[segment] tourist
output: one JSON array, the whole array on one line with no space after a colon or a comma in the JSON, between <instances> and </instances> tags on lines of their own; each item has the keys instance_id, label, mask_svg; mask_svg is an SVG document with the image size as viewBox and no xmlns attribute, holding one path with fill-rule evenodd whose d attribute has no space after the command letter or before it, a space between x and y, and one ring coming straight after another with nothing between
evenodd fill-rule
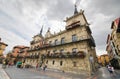
<instances>
[{"instance_id":1,"label":"tourist","mask_svg":"<svg viewBox=\"0 0 120 79\"><path fill-rule=\"evenodd\" d=\"M114 71L114 67L111 66L113 65L108 65L107 67L109 72L111 73L109 74L113 76L114 74L113 75Z\"/></svg>"},{"instance_id":2,"label":"tourist","mask_svg":"<svg viewBox=\"0 0 120 79\"><path fill-rule=\"evenodd\" d=\"M38 69L39 63L37 63L36 66L36 71Z\"/></svg>"},{"instance_id":3,"label":"tourist","mask_svg":"<svg viewBox=\"0 0 120 79\"><path fill-rule=\"evenodd\" d=\"M47 67L47 66L46 64L43 68L43 71L45 71Z\"/></svg>"}]
</instances>

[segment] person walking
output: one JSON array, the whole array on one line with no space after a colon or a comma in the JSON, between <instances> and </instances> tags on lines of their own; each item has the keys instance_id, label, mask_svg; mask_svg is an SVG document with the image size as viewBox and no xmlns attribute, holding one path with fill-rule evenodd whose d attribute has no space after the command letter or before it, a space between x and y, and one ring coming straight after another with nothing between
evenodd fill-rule
<instances>
[{"instance_id":1,"label":"person walking","mask_svg":"<svg viewBox=\"0 0 120 79\"><path fill-rule=\"evenodd\" d=\"M46 64L43 68L43 71L45 71L47 67L47 66Z\"/></svg>"},{"instance_id":2,"label":"person walking","mask_svg":"<svg viewBox=\"0 0 120 79\"><path fill-rule=\"evenodd\" d=\"M114 67L111 65L109 65L107 66L108 70L109 71L111 76L115 76L114 71Z\"/></svg>"},{"instance_id":3,"label":"person walking","mask_svg":"<svg viewBox=\"0 0 120 79\"><path fill-rule=\"evenodd\" d=\"M39 63L37 63L36 66L36 71L38 69Z\"/></svg>"}]
</instances>

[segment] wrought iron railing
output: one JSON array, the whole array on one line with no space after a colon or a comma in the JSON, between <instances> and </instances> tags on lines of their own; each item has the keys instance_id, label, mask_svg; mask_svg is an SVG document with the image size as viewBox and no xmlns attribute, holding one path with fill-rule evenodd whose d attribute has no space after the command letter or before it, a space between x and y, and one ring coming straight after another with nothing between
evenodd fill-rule
<instances>
[{"instance_id":1,"label":"wrought iron railing","mask_svg":"<svg viewBox=\"0 0 120 79\"><path fill-rule=\"evenodd\" d=\"M46 58L84 58L85 57L85 53L83 52L78 52L74 53L63 53L65 54L59 53L49 54L43 55L45 59Z\"/></svg>"},{"instance_id":2,"label":"wrought iron railing","mask_svg":"<svg viewBox=\"0 0 120 79\"><path fill-rule=\"evenodd\" d=\"M57 43L54 42L49 44L46 44L41 47L37 47L33 49L27 50L29 51L34 50L38 50L42 48L54 46L62 45L72 43L83 41L87 40L87 42L88 40L90 45L95 47L95 42L93 38L93 37L86 35L83 36L80 36L75 39L74 41L71 39L67 39L63 42L65 43L61 43L61 41L57 41Z\"/></svg>"}]
</instances>

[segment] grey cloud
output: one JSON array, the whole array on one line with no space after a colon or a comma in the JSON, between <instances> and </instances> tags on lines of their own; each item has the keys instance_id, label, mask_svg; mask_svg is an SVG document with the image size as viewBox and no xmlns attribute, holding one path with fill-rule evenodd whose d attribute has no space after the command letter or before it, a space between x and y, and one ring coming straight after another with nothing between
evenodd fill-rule
<instances>
[{"instance_id":1,"label":"grey cloud","mask_svg":"<svg viewBox=\"0 0 120 79\"><path fill-rule=\"evenodd\" d=\"M95 9L93 10L96 11L98 13L102 13L106 15L113 15L117 17L119 16L119 12L120 8L119 10L120 4L119 6L120 0L105 0L101 1L95 0L94 1L90 1L89 5L88 3L89 8Z\"/></svg>"},{"instance_id":2,"label":"grey cloud","mask_svg":"<svg viewBox=\"0 0 120 79\"><path fill-rule=\"evenodd\" d=\"M59 0L58 0L56 4L57 5L53 5L50 7L49 8L47 12L48 18L50 19L59 20L63 20L64 17L69 15L73 15L74 10L74 6L73 3L68 0L63 0L65 1Z\"/></svg>"},{"instance_id":3,"label":"grey cloud","mask_svg":"<svg viewBox=\"0 0 120 79\"><path fill-rule=\"evenodd\" d=\"M24 39L31 40L32 36L35 34L39 33L39 31L42 25L44 24L44 29L45 27L44 33L48 27L51 27L52 30L56 30L56 28L63 28L63 25L60 26L60 22L62 22L66 16L70 16L73 15L74 9L74 2L73 4L72 0L10 0L12 1L7 0L0 0L0 11L1 11L16 21L15 23L11 22L7 17L2 17L0 21L4 27L5 24L6 26L7 31L9 26L10 27L9 31L14 31L14 33L16 33L15 31L19 32L17 33L19 37L22 37L21 35L23 35L23 38L25 37L29 37ZM93 38L94 36L97 45L97 49L99 52L104 50L105 52L106 40L107 34L110 33L110 27L111 23L115 18L120 16L119 14L120 9L119 11L120 4L119 6L120 1L118 0L81 0L81 2L78 7L78 12L80 8L85 10L85 15L88 21L89 22L91 23L90 27L93 33ZM7 24L4 23L8 20ZM59 23L54 23L54 22L58 22ZM18 26L18 29L15 27ZM54 26L57 26L55 29ZM55 24L59 24L58 26ZM1 24L0 27L2 27ZM9 1L9 3L7 2ZM5 22L3 22L4 20Z\"/></svg>"}]
</instances>

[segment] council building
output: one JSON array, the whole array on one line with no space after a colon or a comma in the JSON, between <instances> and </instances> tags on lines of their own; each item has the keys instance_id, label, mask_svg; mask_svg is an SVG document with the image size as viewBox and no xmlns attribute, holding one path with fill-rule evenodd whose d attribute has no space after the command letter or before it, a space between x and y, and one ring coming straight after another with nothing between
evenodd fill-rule
<instances>
[{"instance_id":1,"label":"council building","mask_svg":"<svg viewBox=\"0 0 120 79\"><path fill-rule=\"evenodd\" d=\"M83 10L81 10L78 12L76 7L75 5L75 10L73 15L69 17L66 18L65 23L66 21L65 30L58 32L60 33L53 34L51 33L50 28L48 30L45 35L45 36L42 35L43 27L41 29L40 33L34 36L33 35L33 39L30 43L30 49L28 50L29 56L26 57L26 59L25 63L33 66L34 67L38 66L39 64L39 67L43 67L46 65L48 69L59 70L65 72L80 74L86 74L90 75L95 71L96 67L95 68L96 56L96 52L95 47L96 47L94 39L92 36L92 32L89 26L89 23L88 23Z\"/></svg>"}]
</instances>

